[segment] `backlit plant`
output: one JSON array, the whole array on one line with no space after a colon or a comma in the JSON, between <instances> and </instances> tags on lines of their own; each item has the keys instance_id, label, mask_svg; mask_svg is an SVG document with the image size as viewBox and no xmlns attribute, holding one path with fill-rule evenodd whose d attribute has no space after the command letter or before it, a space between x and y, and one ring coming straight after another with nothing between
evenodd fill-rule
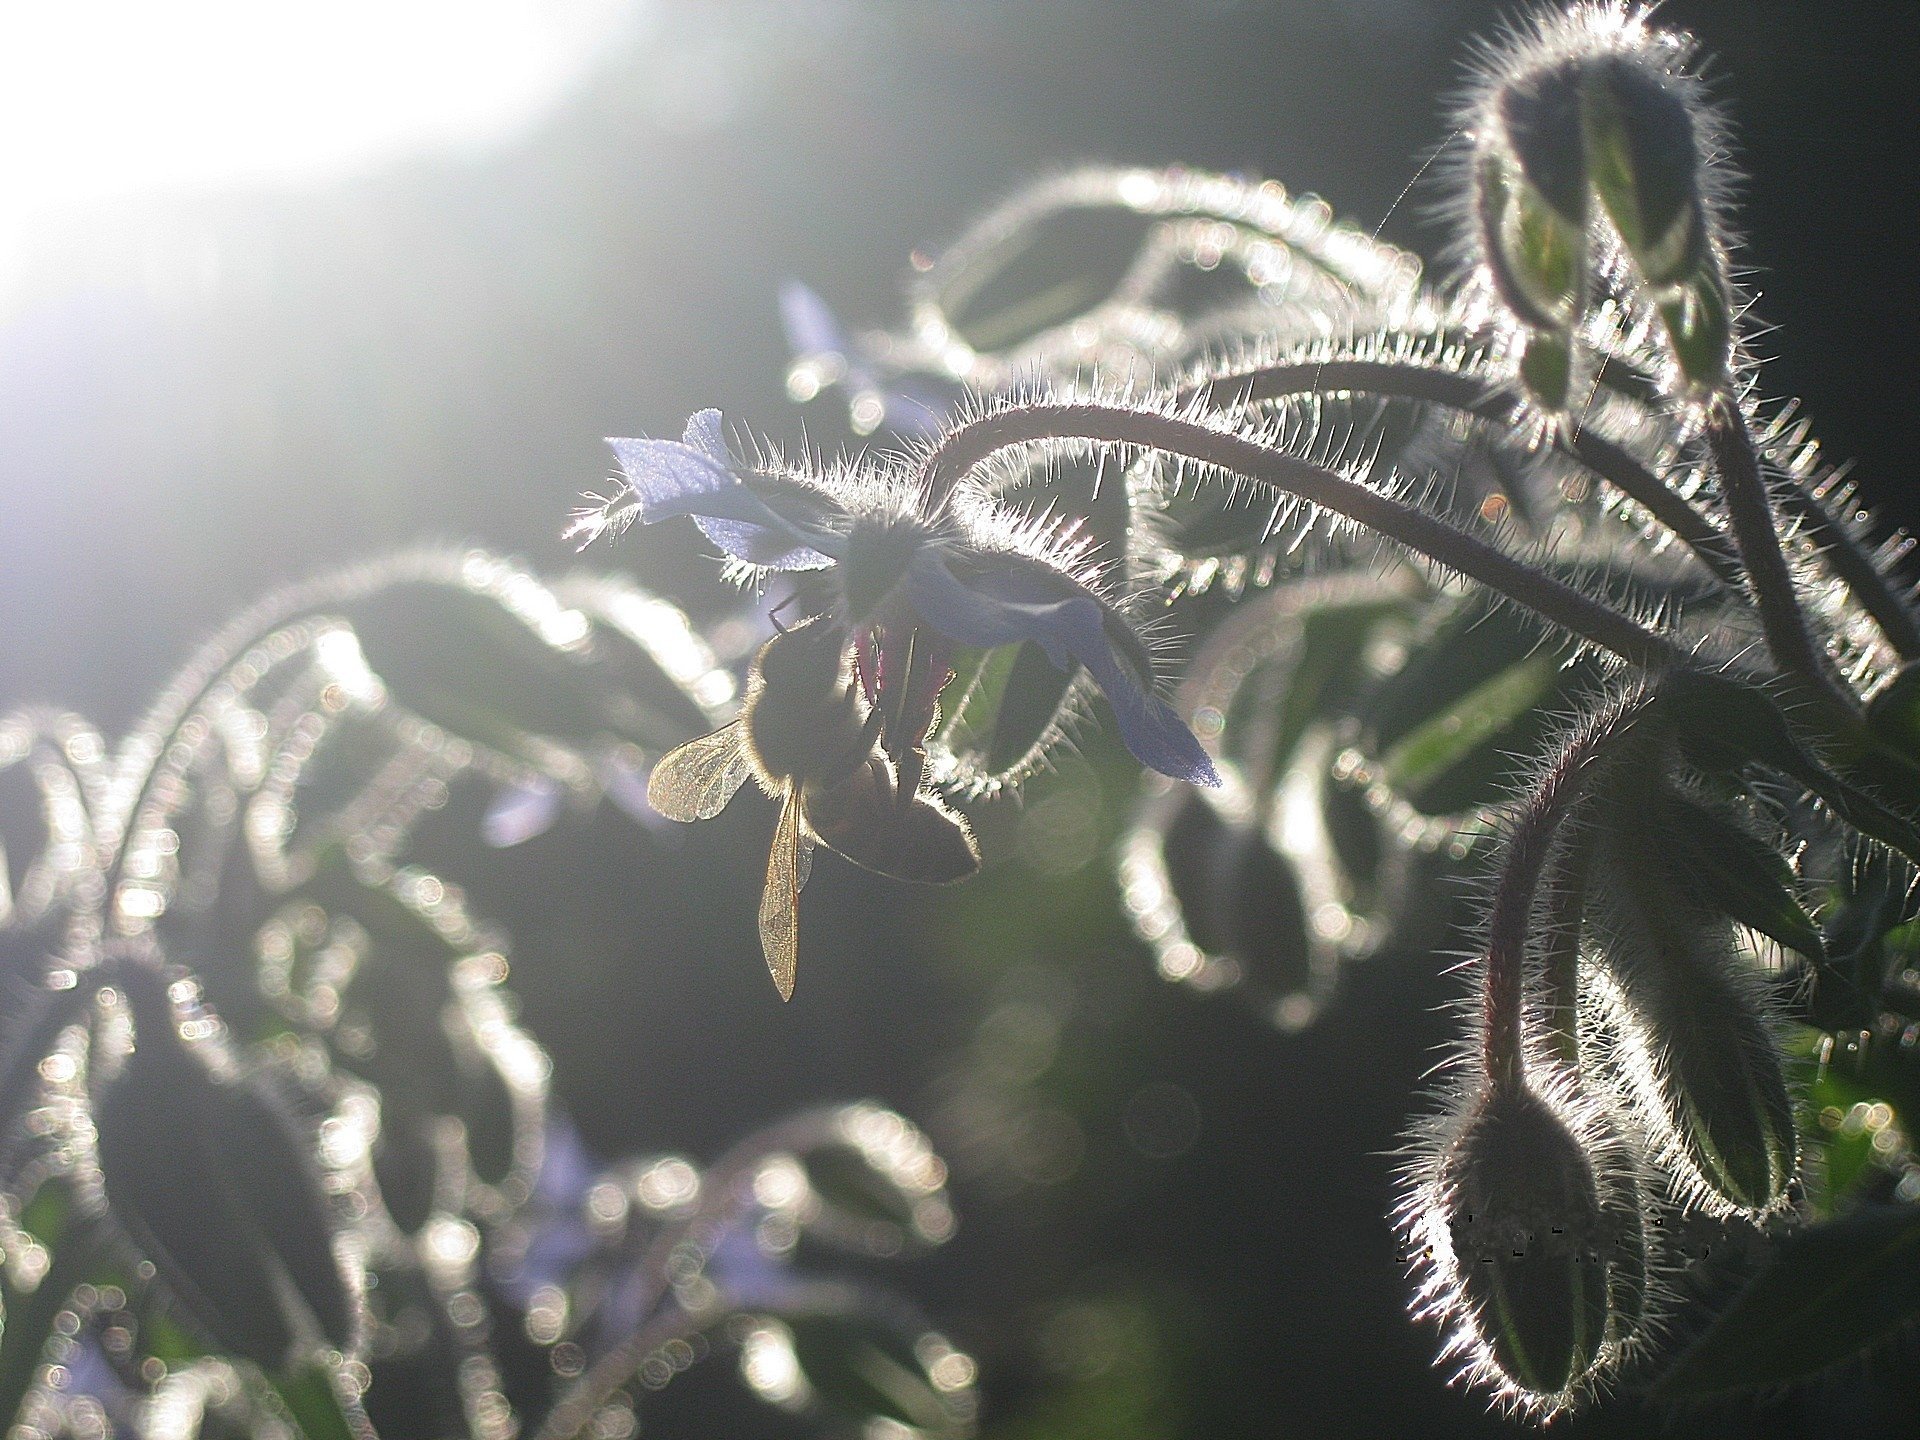
<instances>
[{"instance_id":1,"label":"backlit plant","mask_svg":"<svg viewBox=\"0 0 1920 1440\"><path fill-rule=\"evenodd\" d=\"M888 1257L941 1244L954 1228L942 1165L914 1125L872 1103L812 1109L748 1137L703 1170L675 1155L596 1161L549 1098L550 1058L518 1021L509 989L510 938L414 852L444 809L471 806L489 843L512 847L601 800L644 814L644 772L663 750L706 727L735 684L677 609L623 582L577 575L554 586L483 552L427 550L307 584L245 614L190 661L116 753L78 717L37 711L0 719L6 826L0 904L8 996L0 1087L0 1424L10 1436L628 1436L646 1395L713 1350L734 1354L747 1384L771 1404L855 1424L881 1417L907 1435L959 1435L970 1427L973 1366L905 1303L820 1256Z\"/></svg>"},{"instance_id":2,"label":"backlit plant","mask_svg":"<svg viewBox=\"0 0 1920 1440\"><path fill-rule=\"evenodd\" d=\"M1442 1362L1511 1410L1551 1418L1623 1380L1675 1397L1795 1379L1870 1345L1913 1317L1920 1174L1902 1124L1914 1083L1913 863L1920 858L1920 621L1851 491L1820 459L1803 421L1758 395L1734 261L1723 124L1695 73L1689 40L1610 3L1539 17L1481 54L1439 172L1458 238L1441 278L1278 186L1181 170L1075 170L1021 193L919 271L902 331L848 338L819 299L796 284L784 297L796 401L838 390L861 450L829 471L769 454L737 460L708 411L677 441L614 440L624 485L576 519L579 536L691 515L737 579L778 589L789 622L823 626L849 658L830 678L899 805L936 793L978 803L1029 781L1100 696L1148 778L1118 856L1122 902L1167 979L1244 996L1283 1029L1309 1025L1346 966L1389 944L1441 947L1448 875L1488 877L1478 915L1454 922L1475 980L1459 1052L1408 1148L1400 1213L1420 1314L1439 1326ZM1751 1234L1766 1258L1708 1325L1686 1276L1688 1226ZM1171 708L1155 697L1154 643L1193 642ZM761 916L777 978L793 935Z\"/></svg>"},{"instance_id":3,"label":"backlit plant","mask_svg":"<svg viewBox=\"0 0 1920 1440\"><path fill-rule=\"evenodd\" d=\"M884 1436L967 1434L976 1366L898 1299L815 1263L823 1247L875 1259L942 1243L953 1229L942 1164L909 1121L869 1103L804 1112L700 1169L679 1157L592 1161L548 1098L550 1060L514 1014L507 942L420 853L434 818L471 805L485 840L504 849L605 800L652 828L715 815L750 777L783 801L759 928L781 992L833 950L794 917L813 842L896 879L963 879L993 840L985 818L1103 720L1146 771L1115 853L1119 901L1159 975L1295 1033L1313 1024L1349 969L1388 947L1468 958L1457 1045L1408 1140L1397 1210L1417 1314L1437 1329L1441 1365L1514 1414L1546 1420L1629 1385L1674 1400L1798 1380L1871 1349L1920 1315L1920 1167L1906 1130L1920 1097L1920 616L1858 504L1789 406L1759 396L1732 239L1724 134L1685 37L1612 3L1543 16L1482 53L1437 174L1456 237L1439 275L1277 184L1175 169L1075 169L1024 190L916 270L902 327L851 337L802 285L783 293L791 396L865 443L831 467L751 447L703 410L673 439L614 440L620 485L574 519L579 540L671 521L774 603L702 642L679 610L622 581L538 578L481 552L425 551L304 586L243 617L194 658L117 751L75 716L39 711L0 719L0 932L9 998L0 1038L0 1426L17 1435L629 1435L648 1391L723 1346L764 1399Z\"/></svg>"}]
</instances>

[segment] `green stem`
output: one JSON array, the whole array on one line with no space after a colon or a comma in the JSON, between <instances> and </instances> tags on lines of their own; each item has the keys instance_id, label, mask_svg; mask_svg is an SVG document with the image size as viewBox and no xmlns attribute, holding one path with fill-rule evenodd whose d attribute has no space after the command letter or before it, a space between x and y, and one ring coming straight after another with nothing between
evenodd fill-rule
<instances>
[{"instance_id":1,"label":"green stem","mask_svg":"<svg viewBox=\"0 0 1920 1440\"><path fill-rule=\"evenodd\" d=\"M1578 1025L1579 972L1587 888L1587 872L1592 849L1592 832L1582 821L1581 807L1576 807L1561 826L1561 838L1543 877L1545 912L1541 929L1543 943L1540 986L1544 1029L1553 1055L1571 1072L1578 1072L1580 1061Z\"/></svg>"},{"instance_id":2,"label":"green stem","mask_svg":"<svg viewBox=\"0 0 1920 1440\"><path fill-rule=\"evenodd\" d=\"M1117 404L1090 401L1027 405L988 415L952 430L925 460L919 479L931 509L937 514L964 478L1001 449L1026 444L1071 439L1157 450L1238 475L1286 495L1296 496L1353 521L1511 599L1553 623L1644 669L1664 669L1684 659L1673 643L1604 604L1413 505L1382 494L1349 477L1201 422Z\"/></svg>"},{"instance_id":3,"label":"green stem","mask_svg":"<svg viewBox=\"0 0 1920 1440\"><path fill-rule=\"evenodd\" d=\"M1321 362L1284 363L1216 376L1180 392L1179 400L1210 405L1253 403L1309 393L1358 392L1446 407L1495 425L1512 426L1522 419L1524 407L1520 399L1479 377L1437 367L1390 361L1347 359ZM1632 500L1683 543L1722 584L1738 592L1744 591L1744 571L1731 540L1630 452L1585 426L1560 438L1567 452L1588 470Z\"/></svg>"},{"instance_id":4,"label":"green stem","mask_svg":"<svg viewBox=\"0 0 1920 1440\"><path fill-rule=\"evenodd\" d=\"M1752 435L1737 400L1723 392L1709 402L1706 435L1738 546L1749 574L1769 651L1780 670L1797 679L1843 736L1858 735L1864 727L1858 700L1839 680L1829 659L1808 628L1783 552Z\"/></svg>"},{"instance_id":5,"label":"green stem","mask_svg":"<svg viewBox=\"0 0 1920 1440\"><path fill-rule=\"evenodd\" d=\"M1782 504L1803 524L1806 536L1827 564L1871 616L1902 660L1920 659L1920 620L1889 577L1882 573L1866 546L1842 523L1828 511L1820 496L1796 480L1781 489Z\"/></svg>"},{"instance_id":6,"label":"green stem","mask_svg":"<svg viewBox=\"0 0 1920 1440\"><path fill-rule=\"evenodd\" d=\"M1482 1061L1490 1084L1511 1087L1525 1080L1524 1026L1528 945L1539 884L1563 822L1579 798L1586 793L1601 763L1616 752L1619 742L1654 703L1654 692L1640 688L1603 705L1566 740L1539 781L1526 795L1509 831L1488 921L1482 997Z\"/></svg>"}]
</instances>

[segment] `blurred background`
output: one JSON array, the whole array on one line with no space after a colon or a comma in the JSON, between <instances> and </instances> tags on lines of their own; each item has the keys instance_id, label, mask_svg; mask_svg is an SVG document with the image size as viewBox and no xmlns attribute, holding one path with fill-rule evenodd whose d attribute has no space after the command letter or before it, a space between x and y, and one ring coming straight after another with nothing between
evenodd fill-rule
<instances>
[{"instance_id":1,"label":"blurred background","mask_svg":"<svg viewBox=\"0 0 1920 1440\"><path fill-rule=\"evenodd\" d=\"M569 507L608 476L607 434L675 434L691 409L714 404L758 433L797 442L809 416L786 401L776 291L802 277L854 326L895 323L907 266L1023 179L1079 161L1170 162L1273 176L1426 255L1440 233L1418 176L1470 43L1514 7L1448 0L435 0L22 4L0 3L0 706L57 701L119 734L205 631L265 590L423 537L485 543L552 573L576 563L559 533ZM876 1095L926 1126L954 1167L960 1238L908 1277L917 1299L983 1366L990 1438L1492 1433L1497 1427L1429 1368L1433 1337L1409 1325L1387 1212L1395 1145L1446 1025L1431 1012L1455 992L1431 955L1387 956L1349 972L1337 1003L1304 1035L1281 1036L1232 1007L1162 985L1119 922L1107 853L1132 791L1129 771L1097 744L993 823L992 866L978 883L932 901L826 861L807 892L805 968L794 1004L780 1007L757 956L751 915L769 815L745 804L669 853L609 813L500 853L465 842L475 816L446 818L444 868L514 931L523 1018L556 1057L555 1089L596 1152L678 1150L706 1160L754 1125L814 1100ZM1774 393L1802 395L1832 457L1857 456L1866 491L1908 523L1920 520L1905 437L1920 316L1912 80L1920 6L1674 1L1661 14L1702 38L1748 172L1741 211ZM1914 1392L1849 1376L1808 1394L1685 1421L1703 1435L1887 1433L1917 1419ZM644 1434L785 1433L713 1365L646 1401ZM637 534L588 556L711 617L730 601L685 535ZM1582 1434L1643 1434L1658 1418L1628 1406L1571 1428Z\"/></svg>"}]
</instances>

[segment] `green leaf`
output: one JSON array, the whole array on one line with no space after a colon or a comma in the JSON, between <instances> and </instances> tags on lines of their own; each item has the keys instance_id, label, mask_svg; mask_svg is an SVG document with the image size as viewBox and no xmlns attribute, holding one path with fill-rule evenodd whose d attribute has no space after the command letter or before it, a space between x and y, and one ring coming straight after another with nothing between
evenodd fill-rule
<instances>
[{"instance_id":1,"label":"green leaf","mask_svg":"<svg viewBox=\"0 0 1920 1440\"><path fill-rule=\"evenodd\" d=\"M1773 699L1755 687L1726 675L1684 670L1665 678L1660 699L1690 760L1705 769L1728 771L1757 763L1797 781L1822 800L1843 822L1911 859L1920 860L1920 828L1815 759L1799 741Z\"/></svg>"},{"instance_id":2,"label":"green leaf","mask_svg":"<svg viewBox=\"0 0 1920 1440\"><path fill-rule=\"evenodd\" d=\"M67 1184L56 1180L41 1186L26 1206L17 1228L48 1253L47 1267L30 1289L15 1282L17 1260L0 1270L0 1316L4 1316L4 1330L0 1332L0 1434L13 1434L56 1321L76 1286L86 1280L103 1253L100 1231L81 1211L79 1201Z\"/></svg>"},{"instance_id":3,"label":"green leaf","mask_svg":"<svg viewBox=\"0 0 1920 1440\"><path fill-rule=\"evenodd\" d=\"M961 656L943 703L948 712L938 731L940 741L955 756L963 775L984 780L1007 780L1023 774L1060 719L1078 668L1063 671L1054 666L1037 644L1025 643Z\"/></svg>"},{"instance_id":4,"label":"green leaf","mask_svg":"<svg viewBox=\"0 0 1920 1440\"><path fill-rule=\"evenodd\" d=\"M1001 693L985 755L985 769L992 774L1017 773L1056 723L1078 669L1063 670L1055 666L1038 645L1029 641L1017 647Z\"/></svg>"},{"instance_id":5,"label":"green leaf","mask_svg":"<svg viewBox=\"0 0 1920 1440\"><path fill-rule=\"evenodd\" d=\"M1771 1261L1730 1303L1711 1327L1654 1385L1653 1394L1662 1399L1685 1399L1750 1388L1771 1387L1803 1379L1855 1357L1920 1318L1920 1206L1877 1207L1806 1230L1785 1242Z\"/></svg>"},{"instance_id":6,"label":"green leaf","mask_svg":"<svg viewBox=\"0 0 1920 1440\"><path fill-rule=\"evenodd\" d=\"M878 1416L932 1435L958 1434L962 1429L940 1390L934 1385L916 1349L916 1337L877 1313L853 1306L780 1315L790 1334L793 1353L816 1398L840 1413L859 1420Z\"/></svg>"},{"instance_id":7,"label":"green leaf","mask_svg":"<svg viewBox=\"0 0 1920 1440\"><path fill-rule=\"evenodd\" d=\"M275 1391L306 1440L371 1440L373 1432L358 1402L344 1399L339 1379L330 1364L320 1363L300 1369L274 1381Z\"/></svg>"},{"instance_id":8,"label":"green leaf","mask_svg":"<svg viewBox=\"0 0 1920 1440\"><path fill-rule=\"evenodd\" d=\"M1539 710L1556 686L1562 667L1555 656L1539 651L1493 676L1404 736L1383 757L1382 766L1389 785L1426 813L1450 813L1499 799L1499 785L1511 770L1511 746L1497 743L1519 723Z\"/></svg>"},{"instance_id":9,"label":"green leaf","mask_svg":"<svg viewBox=\"0 0 1920 1440\"><path fill-rule=\"evenodd\" d=\"M1673 791L1663 796L1658 835L1669 846L1672 863L1697 887L1701 898L1738 922L1818 962L1826 951L1819 929L1794 893L1795 877L1785 858L1730 819L1692 798Z\"/></svg>"}]
</instances>

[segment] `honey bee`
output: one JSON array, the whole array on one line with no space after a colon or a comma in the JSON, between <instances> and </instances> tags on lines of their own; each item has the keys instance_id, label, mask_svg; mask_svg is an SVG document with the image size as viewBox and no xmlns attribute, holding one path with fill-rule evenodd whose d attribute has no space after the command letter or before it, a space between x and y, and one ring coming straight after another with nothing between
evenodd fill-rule
<instances>
[{"instance_id":1,"label":"honey bee","mask_svg":"<svg viewBox=\"0 0 1920 1440\"><path fill-rule=\"evenodd\" d=\"M780 805L759 913L759 932L765 957L782 1000L791 999L797 966L799 892L807 880L816 841L870 871L901 880L942 884L963 880L979 869L979 852L967 823L931 795L901 788L891 761L877 749L882 714L870 707L849 670L845 635L831 624L812 620L781 632L763 645L750 667L741 714L728 725L669 751L654 767L647 789L649 804L668 819L687 822L716 817L750 776Z\"/></svg>"}]
</instances>

